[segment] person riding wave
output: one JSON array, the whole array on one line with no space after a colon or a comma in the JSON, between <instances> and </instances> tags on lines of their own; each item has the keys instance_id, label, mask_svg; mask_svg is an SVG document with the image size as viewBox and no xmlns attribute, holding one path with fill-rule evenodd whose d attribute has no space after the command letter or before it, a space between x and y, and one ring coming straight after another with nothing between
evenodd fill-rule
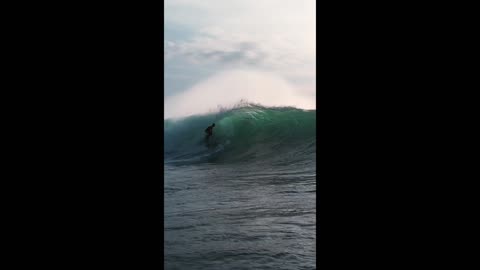
<instances>
[{"instance_id":1,"label":"person riding wave","mask_svg":"<svg viewBox=\"0 0 480 270\"><path fill-rule=\"evenodd\" d=\"M215 123L211 124L213 125L207 127L205 130L205 132L207 133L207 137L208 139L211 135L212 137L213 131L213 127L215 127Z\"/></svg>"}]
</instances>

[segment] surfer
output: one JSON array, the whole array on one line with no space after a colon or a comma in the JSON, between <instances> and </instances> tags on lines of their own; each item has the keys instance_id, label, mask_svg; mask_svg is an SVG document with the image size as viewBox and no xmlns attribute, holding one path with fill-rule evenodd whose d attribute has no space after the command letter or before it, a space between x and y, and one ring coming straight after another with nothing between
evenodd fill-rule
<instances>
[{"instance_id":1,"label":"surfer","mask_svg":"<svg viewBox=\"0 0 480 270\"><path fill-rule=\"evenodd\" d=\"M214 122L213 124L205 129L205 131L207 134L207 139L211 136L212 136L213 131L213 127L215 127L215 126Z\"/></svg>"}]
</instances>

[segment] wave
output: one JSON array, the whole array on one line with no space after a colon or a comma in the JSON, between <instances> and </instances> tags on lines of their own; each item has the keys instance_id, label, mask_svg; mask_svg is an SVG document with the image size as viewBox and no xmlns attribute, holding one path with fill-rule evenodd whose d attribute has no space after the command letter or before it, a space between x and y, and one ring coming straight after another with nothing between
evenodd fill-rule
<instances>
[{"instance_id":1,"label":"wave","mask_svg":"<svg viewBox=\"0 0 480 270\"><path fill-rule=\"evenodd\" d=\"M266 107L258 104L248 103L241 103L229 109L223 109L218 112L204 115L196 115L180 119L164 119L164 150L165 164L191 164L208 162L213 163L220 163L243 162L287 164L302 162L311 162L315 160L316 142L316 110L306 110L290 107ZM212 136L207 140L204 129L215 122Z\"/></svg>"}]
</instances>

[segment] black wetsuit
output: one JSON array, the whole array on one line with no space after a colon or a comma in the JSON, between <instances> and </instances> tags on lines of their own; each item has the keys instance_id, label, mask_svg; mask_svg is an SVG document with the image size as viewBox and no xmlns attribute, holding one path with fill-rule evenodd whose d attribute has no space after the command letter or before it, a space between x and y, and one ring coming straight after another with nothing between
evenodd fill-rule
<instances>
[{"instance_id":1,"label":"black wetsuit","mask_svg":"<svg viewBox=\"0 0 480 270\"><path fill-rule=\"evenodd\" d=\"M213 125L208 127L205 129L205 131L207 134L207 138L211 136L213 131Z\"/></svg>"}]
</instances>

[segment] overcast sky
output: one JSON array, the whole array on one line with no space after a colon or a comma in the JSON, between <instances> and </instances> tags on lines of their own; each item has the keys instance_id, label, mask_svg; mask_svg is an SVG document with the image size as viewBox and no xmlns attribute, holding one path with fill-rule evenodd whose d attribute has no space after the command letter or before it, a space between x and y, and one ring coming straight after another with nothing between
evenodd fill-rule
<instances>
[{"instance_id":1,"label":"overcast sky","mask_svg":"<svg viewBox=\"0 0 480 270\"><path fill-rule=\"evenodd\" d=\"M314 107L316 77L315 76L315 0L165 0L165 42L164 46L165 62L165 82L166 112L179 105L187 102L189 92L195 92L197 97L204 92L208 94L212 104L222 103L226 97L251 99L268 98L273 88L284 89L284 98L296 96L309 99L314 103L305 107ZM216 99L211 95L223 96L222 100ZM243 83L246 89L242 94ZM251 94L266 91L259 94Z\"/></svg>"}]
</instances>

